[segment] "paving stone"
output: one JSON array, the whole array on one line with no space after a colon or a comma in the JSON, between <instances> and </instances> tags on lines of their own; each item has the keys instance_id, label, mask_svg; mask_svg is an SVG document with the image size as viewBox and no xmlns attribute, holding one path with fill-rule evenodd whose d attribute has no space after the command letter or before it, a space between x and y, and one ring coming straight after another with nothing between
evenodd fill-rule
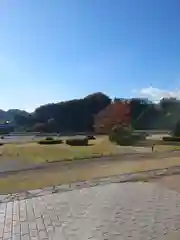
<instances>
[{"instance_id":1,"label":"paving stone","mask_svg":"<svg viewBox=\"0 0 180 240\"><path fill-rule=\"evenodd\" d=\"M29 226L28 222L21 222L21 226L20 224L21 228L20 226L21 232L22 237L23 235L27 235L29 232Z\"/></svg>"},{"instance_id":2,"label":"paving stone","mask_svg":"<svg viewBox=\"0 0 180 240\"><path fill-rule=\"evenodd\" d=\"M20 224L16 225L13 225L12 228L12 233L16 235L19 234L21 234L21 229Z\"/></svg>"},{"instance_id":3,"label":"paving stone","mask_svg":"<svg viewBox=\"0 0 180 240\"><path fill-rule=\"evenodd\" d=\"M4 202L4 201L7 197L7 195L0 195L0 202Z\"/></svg>"},{"instance_id":4,"label":"paving stone","mask_svg":"<svg viewBox=\"0 0 180 240\"><path fill-rule=\"evenodd\" d=\"M38 238L38 233L37 229L35 230L30 230L30 237L33 238Z\"/></svg>"},{"instance_id":5,"label":"paving stone","mask_svg":"<svg viewBox=\"0 0 180 240\"><path fill-rule=\"evenodd\" d=\"M29 234L28 234L21 236L21 240L30 240L30 238Z\"/></svg>"},{"instance_id":6,"label":"paving stone","mask_svg":"<svg viewBox=\"0 0 180 240\"><path fill-rule=\"evenodd\" d=\"M17 234L16 234L12 236L12 240L21 240L21 235Z\"/></svg>"},{"instance_id":7,"label":"paving stone","mask_svg":"<svg viewBox=\"0 0 180 240\"><path fill-rule=\"evenodd\" d=\"M37 189L35 190L29 190L28 192L32 194L32 195L36 195L42 193L43 190L41 189ZM46 188L45 189L46 191Z\"/></svg>"},{"instance_id":8,"label":"paving stone","mask_svg":"<svg viewBox=\"0 0 180 240\"><path fill-rule=\"evenodd\" d=\"M176 192L159 186L154 183L110 183L112 184L100 185L93 187L78 189L68 192L50 194L40 197L25 199L18 201L16 199L11 202L0 204L0 240L16 239L35 240L48 239L57 240L55 239L72 240L104 239L112 240L121 239L125 240L158 239L170 239L179 240L180 228L180 195ZM103 183L108 179L103 179Z\"/></svg>"},{"instance_id":9,"label":"paving stone","mask_svg":"<svg viewBox=\"0 0 180 240\"><path fill-rule=\"evenodd\" d=\"M10 239L12 235L11 232L4 232L3 237L2 235L3 240L5 240Z\"/></svg>"}]
</instances>

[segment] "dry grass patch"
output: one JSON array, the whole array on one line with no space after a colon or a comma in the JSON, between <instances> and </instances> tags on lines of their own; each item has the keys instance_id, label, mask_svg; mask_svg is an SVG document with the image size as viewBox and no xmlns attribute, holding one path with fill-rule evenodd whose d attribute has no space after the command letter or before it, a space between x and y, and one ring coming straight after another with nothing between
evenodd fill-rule
<instances>
[{"instance_id":1,"label":"dry grass patch","mask_svg":"<svg viewBox=\"0 0 180 240\"><path fill-rule=\"evenodd\" d=\"M148 140L143 142L136 146L118 146L110 142L107 136L99 136L94 140L90 140L88 146L70 146L65 144L47 145L41 145L35 142L31 143L11 144L6 144L0 147L0 159L6 159L19 160L24 161L32 163L42 163L47 162L60 161L66 159L70 159L74 160L82 158L89 158L93 156L99 156L103 155L104 156L120 154L129 153L134 153L141 152L139 153L151 152L151 147L153 142ZM166 145L157 145L163 142L157 141L155 147L155 151L160 152L164 152L174 150L180 150L180 146Z\"/></svg>"},{"instance_id":2,"label":"dry grass patch","mask_svg":"<svg viewBox=\"0 0 180 240\"><path fill-rule=\"evenodd\" d=\"M97 162L95 161L76 166L77 165L68 164L65 168L60 165L59 169L57 166L53 168L33 171L29 171L24 173L20 173L2 178L0 180L0 193L7 193L39 188L61 184L74 182L75 181L79 181L88 180L101 177L105 177L115 175L126 173L136 172L157 169L161 169L178 165L180 165L180 158L175 157L173 158L167 158L155 160L149 159L144 159L137 161L131 160L133 161L119 161Z\"/></svg>"},{"instance_id":3,"label":"dry grass patch","mask_svg":"<svg viewBox=\"0 0 180 240\"><path fill-rule=\"evenodd\" d=\"M10 144L6 144L0 147L0 158L22 159L26 161L41 163L48 161L50 162L58 160L60 161L66 159L74 159L83 158L102 155L108 155L121 153L123 152L127 152L127 147L123 147L117 146L113 144L109 141L107 137L99 137L95 140L89 140L89 146L69 146L65 144L47 145L40 145L36 143ZM133 152L132 147L129 147L128 150L129 151Z\"/></svg>"}]
</instances>

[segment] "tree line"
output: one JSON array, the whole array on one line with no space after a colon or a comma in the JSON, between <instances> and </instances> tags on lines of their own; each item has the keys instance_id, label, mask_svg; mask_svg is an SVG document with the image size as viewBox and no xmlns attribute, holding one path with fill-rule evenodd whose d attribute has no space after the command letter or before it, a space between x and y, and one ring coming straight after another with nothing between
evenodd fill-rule
<instances>
[{"instance_id":1,"label":"tree line","mask_svg":"<svg viewBox=\"0 0 180 240\"><path fill-rule=\"evenodd\" d=\"M94 116L114 101L114 100L109 97L103 93L99 92L86 96L85 98L44 105L40 106L32 113L27 113L19 111L15 111L13 118L13 122L17 131L49 132L89 132L93 131L94 121ZM135 98L129 100L129 102L131 111L132 127L136 129L173 129L175 125L180 118L180 101L174 98L163 98L157 103L152 102L147 99ZM119 99L118 101L123 101L123 99Z\"/></svg>"},{"instance_id":2,"label":"tree line","mask_svg":"<svg viewBox=\"0 0 180 240\"><path fill-rule=\"evenodd\" d=\"M99 92L89 95L82 99L76 99L68 101L63 102L44 105L36 109L33 113L28 115L16 114L14 118L14 121L17 127L21 127L27 131L48 132L80 132L93 131L94 120L94 116L99 112L108 106L112 101L109 97L102 93Z\"/></svg>"}]
</instances>

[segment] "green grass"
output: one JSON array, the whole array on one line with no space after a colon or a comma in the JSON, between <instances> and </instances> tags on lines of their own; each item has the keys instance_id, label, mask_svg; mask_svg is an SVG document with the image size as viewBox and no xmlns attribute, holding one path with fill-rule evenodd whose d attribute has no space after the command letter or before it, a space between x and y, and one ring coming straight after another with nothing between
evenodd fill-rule
<instances>
[{"instance_id":1,"label":"green grass","mask_svg":"<svg viewBox=\"0 0 180 240\"><path fill-rule=\"evenodd\" d=\"M35 142L31 143L15 144L6 144L0 147L0 158L15 159L23 159L23 160L37 163L41 163L49 161L50 162L58 160L60 161L66 159L74 159L90 157L94 156L107 155L116 154L127 151L127 148L123 147L119 147L109 142L108 137L99 137L95 140L89 140L89 146L70 146L66 144L46 145L41 145ZM129 147L129 151L132 151L131 147Z\"/></svg>"},{"instance_id":2,"label":"green grass","mask_svg":"<svg viewBox=\"0 0 180 240\"><path fill-rule=\"evenodd\" d=\"M0 147L0 159L13 159L17 160L19 159L27 162L42 163L47 162L60 161L68 159L74 160L82 158L90 158L94 156L106 156L124 153L131 153L143 150L145 146L147 151L151 151L151 147L154 142L156 151L161 151L180 150L180 145L175 146L172 142L170 145L162 141L156 140L154 141L148 140L138 144L137 146L118 146L114 144L109 141L107 136L99 136L94 140L90 140L88 146L70 146L64 143L60 144L50 145L41 145L36 142L16 144L17 143L11 144L6 144ZM138 147L142 147L141 149Z\"/></svg>"}]
</instances>

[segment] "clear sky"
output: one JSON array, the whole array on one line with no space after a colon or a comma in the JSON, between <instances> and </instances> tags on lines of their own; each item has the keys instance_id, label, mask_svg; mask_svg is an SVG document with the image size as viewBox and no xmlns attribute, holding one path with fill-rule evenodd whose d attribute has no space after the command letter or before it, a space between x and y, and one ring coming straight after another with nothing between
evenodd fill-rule
<instances>
[{"instance_id":1,"label":"clear sky","mask_svg":"<svg viewBox=\"0 0 180 240\"><path fill-rule=\"evenodd\" d=\"M6 109L11 108L18 108L32 110L36 107L45 103L83 97L92 92L101 91L112 97L129 97L141 95L157 98L163 95L180 95L180 0L175 0L0 0L0 108Z\"/></svg>"}]
</instances>

